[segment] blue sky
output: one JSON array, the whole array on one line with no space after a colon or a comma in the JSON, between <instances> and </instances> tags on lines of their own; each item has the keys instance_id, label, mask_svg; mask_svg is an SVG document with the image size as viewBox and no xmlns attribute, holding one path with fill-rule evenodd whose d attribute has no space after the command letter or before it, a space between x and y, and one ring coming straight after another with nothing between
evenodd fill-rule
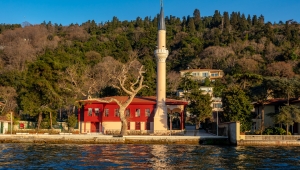
<instances>
[{"instance_id":1,"label":"blue sky","mask_svg":"<svg viewBox=\"0 0 300 170\"><path fill-rule=\"evenodd\" d=\"M0 24L20 24L25 21L26 21L32 24L39 24L44 21L66 25L73 23L81 24L89 20L95 20L96 23L105 22L112 19L113 15L122 20L135 20L138 16L142 18L149 16L153 17L160 12L160 0L0 0ZM222 15L224 11L231 13L232 11L244 13L247 17L248 14L258 16L262 14L265 18L265 21L275 22L284 21L292 19L295 21L300 22L300 0L164 0L164 5L165 15L171 15L182 18L184 16L193 15L193 12L196 8L200 10L201 16L212 16L215 10L219 10Z\"/></svg>"}]
</instances>

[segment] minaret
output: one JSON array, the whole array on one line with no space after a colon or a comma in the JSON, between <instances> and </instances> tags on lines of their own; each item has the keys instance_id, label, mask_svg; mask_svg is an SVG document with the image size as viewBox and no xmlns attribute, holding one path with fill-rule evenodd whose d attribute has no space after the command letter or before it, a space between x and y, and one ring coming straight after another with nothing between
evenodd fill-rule
<instances>
[{"instance_id":1,"label":"minaret","mask_svg":"<svg viewBox=\"0 0 300 170\"><path fill-rule=\"evenodd\" d=\"M164 16L163 5L161 0L161 8L160 15L158 21L158 27L157 44L157 48L154 52L155 55L157 60L157 77L156 98L156 102L157 102L155 111L154 122L154 132L159 131L167 130L168 126L167 125L167 110L165 102L166 100L166 60L168 56L169 52L166 48L166 29Z\"/></svg>"}]
</instances>

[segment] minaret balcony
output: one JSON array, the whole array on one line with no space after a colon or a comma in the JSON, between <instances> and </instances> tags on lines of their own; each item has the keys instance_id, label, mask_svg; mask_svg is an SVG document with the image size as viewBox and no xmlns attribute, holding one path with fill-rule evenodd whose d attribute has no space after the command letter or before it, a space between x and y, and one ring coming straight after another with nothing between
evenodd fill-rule
<instances>
[{"instance_id":1,"label":"minaret balcony","mask_svg":"<svg viewBox=\"0 0 300 170\"><path fill-rule=\"evenodd\" d=\"M154 52L154 53L157 58L158 62L165 62L168 56L169 52L168 50L164 49L156 49Z\"/></svg>"},{"instance_id":2,"label":"minaret balcony","mask_svg":"<svg viewBox=\"0 0 300 170\"><path fill-rule=\"evenodd\" d=\"M169 52L168 50L164 49L156 49L154 52L155 55L157 56L161 56L162 55L166 57L168 56Z\"/></svg>"}]
</instances>

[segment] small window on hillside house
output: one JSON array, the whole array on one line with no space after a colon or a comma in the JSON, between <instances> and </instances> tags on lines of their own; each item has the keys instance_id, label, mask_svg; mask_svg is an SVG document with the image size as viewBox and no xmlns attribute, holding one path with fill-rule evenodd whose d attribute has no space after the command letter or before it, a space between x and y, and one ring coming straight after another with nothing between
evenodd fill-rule
<instances>
[{"instance_id":1,"label":"small window on hillside house","mask_svg":"<svg viewBox=\"0 0 300 170\"><path fill-rule=\"evenodd\" d=\"M135 116L136 117L140 117L140 109L136 109Z\"/></svg>"},{"instance_id":2,"label":"small window on hillside house","mask_svg":"<svg viewBox=\"0 0 300 170\"><path fill-rule=\"evenodd\" d=\"M114 115L115 117L119 117L119 109L114 109Z\"/></svg>"},{"instance_id":3,"label":"small window on hillside house","mask_svg":"<svg viewBox=\"0 0 300 170\"><path fill-rule=\"evenodd\" d=\"M88 116L92 116L92 108L88 108Z\"/></svg>"},{"instance_id":4,"label":"small window on hillside house","mask_svg":"<svg viewBox=\"0 0 300 170\"><path fill-rule=\"evenodd\" d=\"M212 73L211 75L212 77L216 77L220 75L217 73Z\"/></svg>"},{"instance_id":5,"label":"small window on hillside house","mask_svg":"<svg viewBox=\"0 0 300 170\"><path fill-rule=\"evenodd\" d=\"M146 117L150 117L150 109L145 109L145 115Z\"/></svg>"},{"instance_id":6,"label":"small window on hillside house","mask_svg":"<svg viewBox=\"0 0 300 170\"><path fill-rule=\"evenodd\" d=\"M109 109L105 109L105 114L104 115L105 117L109 117Z\"/></svg>"},{"instance_id":7,"label":"small window on hillside house","mask_svg":"<svg viewBox=\"0 0 300 170\"><path fill-rule=\"evenodd\" d=\"M95 108L95 116L99 116L99 108Z\"/></svg>"},{"instance_id":8,"label":"small window on hillside house","mask_svg":"<svg viewBox=\"0 0 300 170\"><path fill-rule=\"evenodd\" d=\"M207 72L206 73L202 73L202 77L208 77L209 76Z\"/></svg>"},{"instance_id":9,"label":"small window on hillside house","mask_svg":"<svg viewBox=\"0 0 300 170\"><path fill-rule=\"evenodd\" d=\"M220 103L213 103L213 108L222 108L222 104Z\"/></svg>"}]
</instances>

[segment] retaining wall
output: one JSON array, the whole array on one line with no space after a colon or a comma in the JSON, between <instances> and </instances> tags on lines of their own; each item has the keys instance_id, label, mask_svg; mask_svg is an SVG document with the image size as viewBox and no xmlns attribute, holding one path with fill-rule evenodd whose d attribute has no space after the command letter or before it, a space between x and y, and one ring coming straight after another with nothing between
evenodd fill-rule
<instances>
[{"instance_id":1,"label":"retaining wall","mask_svg":"<svg viewBox=\"0 0 300 170\"><path fill-rule=\"evenodd\" d=\"M41 135L19 134L21 135L0 135L0 143L36 143L69 144L190 144L197 145L201 143L204 144L214 144L216 140L217 144L226 144L228 138L216 137L211 137L189 136L133 136L115 137L108 135L74 135L70 134L56 135L49 135L45 134Z\"/></svg>"}]
</instances>

